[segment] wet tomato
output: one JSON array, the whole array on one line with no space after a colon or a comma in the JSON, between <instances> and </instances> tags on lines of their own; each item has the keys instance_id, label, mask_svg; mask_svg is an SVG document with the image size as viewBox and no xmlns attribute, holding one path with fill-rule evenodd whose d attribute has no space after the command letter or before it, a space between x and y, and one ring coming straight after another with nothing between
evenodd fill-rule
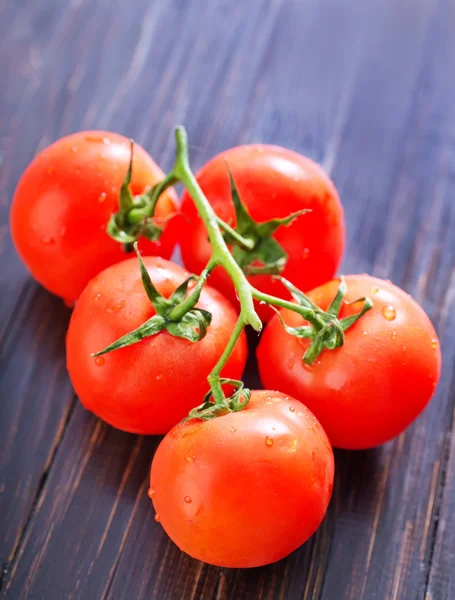
<instances>
[{"instance_id":1,"label":"wet tomato","mask_svg":"<svg viewBox=\"0 0 455 600\"><path fill-rule=\"evenodd\" d=\"M278 392L254 391L245 409L204 421L193 419L175 427L161 442L152 463L149 494L156 510L156 518L179 548L193 557L211 564L227 567L252 567L271 563L284 557L304 543L316 530L323 520L332 492L334 472L333 454L327 437L314 415L298 401Z\"/></svg>"},{"instance_id":2,"label":"wet tomato","mask_svg":"<svg viewBox=\"0 0 455 600\"><path fill-rule=\"evenodd\" d=\"M287 254L287 263L281 274L302 290L309 290L333 277L341 260L344 247L344 223L343 210L336 189L321 167L309 159L290 150L276 146L264 145L248 145L233 148L221 153L206 164L197 175L198 181L218 217L235 227L235 211L231 196L228 167L232 173L242 201L252 218L259 223L276 218L283 218L304 208L312 211L298 217L288 227L280 226L273 236ZM181 245L183 261L190 271L200 273L208 261L211 251L205 228L188 193L184 192L182 200L182 211L186 219L182 219ZM249 277L252 284L262 291L276 296L289 297L283 287L269 275L253 275ZM211 274L211 284L225 294L232 302L236 302L235 293L230 279L223 269L219 268ZM273 313L268 306L257 306L258 311L262 319L270 318Z\"/></svg>"},{"instance_id":3,"label":"wet tomato","mask_svg":"<svg viewBox=\"0 0 455 600\"><path fill-rule=\"evenodd\" d=\"M107 267L128 257L120 244L109 237L106 228L110 216L118 210L120 189L128 168L130 159L130 141L119 134L101 131L84 131L62 138L38 154L21 177L13 200L10 219L12 236L18 252L35 279L52 292L61 297L69 304L73 304L92 277ZM140 194L163 178L163 173L146 151L135 144L131 189L134 195ZM176 241L174 225L170 219L158 243L141 238L138 245L144 255L158 255L169 258ZM177 207L175 193L171 189L159 198L155 214L159 223L167 220Z\"/></svg>"},{"instance_id":4,"label":"wet tomato","mask_svg":"<svg viewBox=\"0 0 455 600\"><path fill-rule=\"evenodd\" d=\"M401 433L423 410L433 395L440 376L441 357L438 339L430 320L421 307L405 292L391 283L366 275L353 275L345 277L348 291L340 313L341 318L358 312L362 304L347 304L367 295L375 302L372 308L346 332L344 345L336 350L324 350L311 367L302 361L302 356L309 344L309 339L296 338L285 331L277 315L270 321L266 328L257 351L261 380L266 387L279 389L299 399L312 410L321 422L334 446L349 449L362 449L380 445ZM307 295L325 311L335 296L339 281L327 282ZM303 318L291 311L283 310L280 315L289 327L298 327L304 324Z\"/></svg>"},{"instance_id":5,"label":"wet tomato","mask_svg":"<svg viewBox=\"0 0 455 600\"><path fill-rule=\"evenodd\" d=\"M197 306L212 313L212 321L204 338L197 342L175 337L164 331L135 344L98 357L91 356L127 333L137 328L154 315L155 311L143 287L138 261L134 258L114 265L97 275L84 290L73 312L67 336L67 367L76 392L85 407L116 428L139 434L163 434L188 414L189 410L201 403L208 389L207 376L224 350L236 322L237 315L230 303L216 290L205 285ZM168 298L189 275L182 267L157 257L143 257L152 282L160 294ZM247 353L245 337L243 333L223 370L223 376L237 380L242 375Z\"/></svg>"}]
</instances>

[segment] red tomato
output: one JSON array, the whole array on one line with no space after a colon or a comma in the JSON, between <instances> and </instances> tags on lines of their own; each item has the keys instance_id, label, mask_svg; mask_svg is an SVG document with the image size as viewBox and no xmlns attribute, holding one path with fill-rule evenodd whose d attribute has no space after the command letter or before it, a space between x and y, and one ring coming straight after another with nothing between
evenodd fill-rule
<instances>
[{"instance_id":1,"label":"red tomato","mask_svg":"<svg viewBox=\"0 0 455 600\"><path fill-rule=\"evenodd\" d=\"M311 289L333 277L341 260L344 247L344 222L342 206L335 188L321 167L308 158L281 147L265 145L250 145L232 148L218 155L205 165L197 175L198 182L219 217L230 224L235 225L235 211L231 198L228 165L233 175L241 198L252 218L258 222L285 217L302 209L312 210L299 217L288 227L280 226L273 236L288 254L288 261L282 275L303 290ZM181 248L184 263L191 272L200 273L208 261L211 249L204 226L189 195L185 192L182 201L182 211L186 218L182 220ZM252 284L262 291L277 296L288 298L288 294L278 282L268 275L254 275L249 278ZM230 279L223 269L218 268L211 275L211 283L235 303L235 293ZM273 313L268 306L257 306L258 312L262 319L270 318Z\"/></svg>"},{"instance_id":2,"label":"red tomato","mask_svg":"<svg viewBox=\"0 0 455 600\"><path fill-rule=\"evenodd\" d=\"M251 567L263 565L279 560L300 546L316 531L323 519L332 493L334 470L333 454L326 435L314 415L299 402L278 392L254 391L245 409L206 421L192 420L175 427L161 442L152 463L149 494L157 512L156 518L179 548L193 557L211 564L228 567Z\"/></svg>"},{"instance_id":3,"label":"red tomato","mask_svg":"<svg viewBox=\"0 0 455 600\"><path fill-rule=\"evenodd\" d=\"M99 351L117 339L136 328L154 315L155 311L143 288L138 262L135 258L114 265L97 275L89 284L80 297L73 312L67 336L67 366L75 390L84 406L113 426L129 432L143 434L163 434L188 414L189 410L200 404L209 387L206 378L222 353L233 330L237 316L229 302L217 291L207 286L203 289L198 306L212 313L212 322L202 340L195 343L161 332L132 345L98 357L92 357L91 353ZM181 267L161 258L143 257L151 279L162 296L169 297L189 274ZM242 374L247 354L245 335L241 336L223 372L223 376L237 380Z\"/></svg>"},{"instance_id":4,"label":"red tomato","mask_svg":"<svg viewBox=\"0 0 455 600\"><path fill-rule=\"evenodd\" d=\"M21 177L13 200L11 212L11 232L18 252L36 280L49 290L71 304L77 299L91 278L107 267L126 258L121 244L107 236L106 227L111 215L118 210L118 195L129 165L130 157L130 142L119 134L100 131L87 131L73 134L59 140L36 156ZM146 151L135 144L131 189L134 195L140 194L163 178L163 173ZM141 239L139 245L143 254L170 257L176 240L176 234L171 220L158 242ZM155 214L159 221L168 218L176 209L176 195L170 190L159 198Z\"/></svg>"},{"instance_id":5,"label":"red tomato","mask_svg":"<svg viewBox=\"0 0 455 600\"><path fill-rule=\"evenodd\" d=\"M310 341L295 337L285 332L277 315L267 326L257 351L261 380L266 387L279 389L299 399L312 410L321 422L334 446L347 449L362 449L377 446L400 434L423 410L433 395L440 376L441 358L437 336L431 323L424 311L409 295L391 283L366 275L346 276L348 290L345 301L350 302L367 295L374 301L374 307L345 332L345 345L335 350L324 350L311 367L302 362L302 356ZM339 282L335 279L309 293L309 297L318 305L325 310L335 296ZM288 326L295 327L305 324L303 319L294 312L283 310L281 315ZM360 306L343 304L340 318L359 312Z\"/></svg>"}]
</instances>

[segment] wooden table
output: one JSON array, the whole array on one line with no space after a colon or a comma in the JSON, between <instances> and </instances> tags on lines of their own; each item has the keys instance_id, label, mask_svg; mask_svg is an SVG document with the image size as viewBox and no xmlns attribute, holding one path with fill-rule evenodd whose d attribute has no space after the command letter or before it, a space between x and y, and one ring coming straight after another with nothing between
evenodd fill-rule
<instances>
[{"instance_id":1,"label":"wooden table","mask_svg":"<svg viewBox=\"0 0 455 600\"><path fill-rule=\"evenodd\" d=\"M147 600L397 599L454 600L455 594L455 448L454 426L455 302L455 1L443 0L0 0L0 149L1 153L0 210L1 291L0 298L1 373L0 392L0 560L3 570L1 599ZM441 337L444 357L443 378L430 407L407 432L386 446L366 452L337 452L334 496L324 525L304 547L276 565L252 570L225 570L201 564L178 551L155 521L146 491L150 461L159 438L141 438L116 431L83 410L74 396L65 370L64 337L71 312L31 280L13 249L8 228L8 205L20 174L36 152L61 135L85 128L107 128L135 137L166 169L172 165L174 124L186 123L195 168L223 148L254 141L270 142L294 148L320 162L335 181L346 209L348 246L343 272L371 272L403 286L426 308ZM251 364L249 382L257 381Z\"/></svg>"}]
</instances>

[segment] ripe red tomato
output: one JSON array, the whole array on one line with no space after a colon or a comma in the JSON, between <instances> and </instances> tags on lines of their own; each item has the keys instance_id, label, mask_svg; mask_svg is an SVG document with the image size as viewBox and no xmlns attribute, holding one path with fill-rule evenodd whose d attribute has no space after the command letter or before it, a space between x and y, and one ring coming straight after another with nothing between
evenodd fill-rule
<instances>
[{"instance_id":1,"label":"ripe red tomato","mask_svg":"<svg viewBox=\"0 0 455 600\"><path fill-rule=\"evenodd\" d=\"M362 449L377 446L400 434L423 410L433 395L440 376L441 358L437 336L431 323L424 311L409 295L391 283L366 275L346 276L348 291L340 313L341 318L359 312L359 306L346 304L364 296L370 296L375 306L345 332L345 345L335 350L324 350L311 367L302 361L302 356L309 343L308 339L296 338L285 331L277 315L270 321L266 328L257 351L261 380L266 387L279 389L299 399L312 410L321 422L334 446L347 449ZM316 304L325 310L335 296L339 282L335 280L327 283L307 294ZM284 310L280 314L288 326L298 327L305 323L295 312Z\"/></svg>"},{"instance_id":2,"label":"ripe red tomato","mask_svg":"<svg viewBox=\"0 0 455 600\"><path fill-rule=\"evenodd\" d=\"M130 163L130 141L118 134L101 131L84 131L62 138L37 155L23 174L16 190L11 209L11 232L18 252L34 277L45 287L71 305L77 299L91 278L107 267L126 258L122 245L107 236L106 229L110 216L118 210L120 189ZM131 188L134 195L140 194L163 178L163 173L146 151L135 144ZM158 243L142 238L138 244L143 254L170 257L176 240L175 228L169 221ZM176 209L176 195L170 190L159 198L155 214L158 220L167 219Z\"/></svg>"},{"instance_id":3,"label":"ripe red tomato","mask_svg":"<svg viewBox=\"0 0 455 600\"><path fill-rule=\"evenodd\" d=\"M98 357L91 356L127 333L135 329L156 313L143 288L138 262L135 258L113 265L93 278L80 297L73 312L67 336L67 366L75 390L83 405L114 427L134 433L145 434L163 434L188 414L189 410L200 404L209 387L206 378L225 348L237 318L235 310L219 292L207 286L203 290L197 306L212 313L212 321L204 338L196 343L161 332L132 345ZM189 274L181 267L158 257L144 257L145 264L156 289L168 298ZM247 353L245 335L241 336L223 372L223 376L237 380L242 375Z\"/></svg>"},{"instance_id":4,"label":"ripe red tomato","mask_svg":"<svg viewBox=\"0 0 455 600\"><path fill-rule=\"evenodd\" d=\"M193 557L211 564L228 567L251 567L269 564L282 558L300 546L316 531L323 519L332 493L334 470L333 454L327 437L314 415L299 402L278 392L253 391L246 409L206 421L194 419L174 428L161 442L152 463L149 493L157 513L156 518L179 548Z\"/></svg>"},{"instance_id":5,"label":"ripe red tomato","mask_svg":"<svg viewBox=\"0 0 455 600\"><path fill-rule=\"evenodd\" d=\"M253 219L258 222L285 217L302 209L312 210L299 217L288 227L280 226L273 236L287 253L288 259L282 275L303 290L311 289L333 277L341 260L344 247L344 222L342 206L335 188L320 166L309 159L285 148L267 145L250 145L236 147L221 153L206 164L197 175L198 182L219 217L229 224L235 225L235 212L231 197L228 166L233 174L241 199ZM200 273L208 261L211 250L204 225L200 219L189 195L185 191L182 201L182 212L187 218L182 220L181 247L184 264L191 272ZM261 291L286 298L290 297L282 286L269 275L255 275L249 277L251 283ZM219 268L211 274L211 284L235 303L235 293L230 279L223 269ZM268 306L257 306L258 312L262 319L270 318L273 313Z\"/></svg>"}]
</instances>

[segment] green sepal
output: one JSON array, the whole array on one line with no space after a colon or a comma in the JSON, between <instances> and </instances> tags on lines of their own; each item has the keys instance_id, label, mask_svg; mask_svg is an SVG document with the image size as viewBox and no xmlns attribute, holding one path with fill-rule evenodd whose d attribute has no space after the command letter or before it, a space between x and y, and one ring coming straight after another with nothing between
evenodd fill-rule
<instances>
[{"instance_id":1,"label":"green sepal","mask_svg":"<svg viewBox=\"0 0 455 600\"><path fill-rule=\"evenodd\" d=\"M134 245L134 249L138 258L140 267L142 282L147 295L156 310L157 314L161 315L173 304L161 295L156 288L151 280L150 276L140 254L136 242Z\"/></svg>"},{"instance_id":2,"label":"green sepal","mask_svg":"<svg viewBox=\"0 0 455 600\"><path fill-rule=\"evenodd\" d=\"M193 309L183 315L179 321L175 322L171 322L166 325L166 329L172 336L183 338L193 342L197 342L204 338L207 332L207 329L211 322L212 317L211 313L202 309Z\"/></svg>"},{"instance_id":3,"label":"green sepal","mask_svg":"<svg viewBox=\"0 0 455 600\"><path fill-rule=\"evenodd\" d=\"M139 252L136 241L133 246L139 261L142 283L148 297L155 309L157 314L136 329L117 340L99 352L91 355L97 356L134 344L146 337L154 335L165 330L172 336L186 339L192 342L198 342L204 338L211 323L212 315L209 311L195 307L208 276L210 269L205 269L199 278L192 274L176 289L169 299L162 296L155 287ZM194 280L198 280L196 285L189 295L187 295L189 283Z\"/></svg>"},{"instance_id":4,"label":"green sepal","mask_svg":"<svg viewBox=\"0 0 455 600\"><path fill-rule=\"evenodd\" d=\"M319 307L305 294L283 277L278 277L301 309L301 315L310 321L310 325L299 327L291 327L286 324L278 311L277 312L281 323L286 332L295 337L311 339L311 341L302 358L306 364L312 365L323 350L333 350L340 347L344 344L344 332L363 316L373 306L373 302L367 297L361 298L352 303L363 302L362 310L357 314L342 319L338 318L347 290L346 282L341 276L340 283L335 297L325 312Z\"/></svg>"},{"instance_id":5,"label":"green sepal","mask_svg":"<svg viewBox=\"0 0 455 600\"><path fill-rule=\"evenodd\" d=\"M233 394L228 398L226 398L224 404L216 404L213 399L211 390L205 396L202 404L191 410L183 422L193 419L204 420L208 420L233 412L238 412L244 409L250 401L251 395L251 391L244 387L243 381L221 378L219 382L223 385L231 385L236 388Z\"/></svg>"},{"instance_id":6,"label":"green sepal","mask_svg":"<svg viewBox=\"0 0 455 600\"><path fill-rule=\"evenodd\" d=\"M369 310L373 307L373 303L371 299L367 297L364 297L348 304L354 304L358 302L363 302L363 306L361 311L357 314L346 317L340 320L343 331L345 331L350 327L357 321Z\"/></svg>"},{"instance_id":7,"label":"green sepal","mask_svg":"<svg viewBox=\"0 0 455 600\"><path fill-rule=\"evenodd\" d=\"M236 216L236 225L234 230L238 237L243 239L243 243L234 237L232 230L229 225L221 223L225 240L234 247L232 252L236 261L246 274L250 275L265 274L279 274L284 268L289 257L282 247L272 236L280 226L289 226L296 218L309 211L309 209L304 209L291 214L286 217L273 219L269 221L258 223L252 219L241 199L232 173L228 169L230 181L231 194ZM233 234L228 233L230 228Z\"/></svg>"},{"instance_id":8,"label":"green sepal","mask_svg":"<svg viewBox=\"0 0 455 600\"><path fill-rule=\"evenodd\" d=\"M123 336L97 353L93 353L91 356L97 356L135 344L143 339L154 335L166 328L166 321L161 315L155 315L148 320L136 329Z\"/></svg>"},{"instance_id":9,"label":"green sepal","mask_svg":"<svg viewBox=\"0 0 455 600\"><path fill-rule=\"evenodd\" d=\"M180 303L186 298L188 289L189 283L197 279L196 275L190 275L183 283L178 286L171 296L169 300L174 303Z\"/></svg>"},{"instance_id":10,"label":"green sepal","mask_svg":"<svg viewBox=\"0 0 455 600\"><path fill-rule=\"evenodd\" d=\"M163 231L163 226L157 224L153 218L156 205L161 194L169 187L178 181L172 173L166 176L163 180L156 184L146 192L140 195L133 196L130 185L132 176L134 147L134 143L131 139L131 152L129 165L119 193L119 211L111 216L106 228L108 235L117 241L125 245L127 250L142 236L154 242L158 241Z\"/></svg>"}]
</instances>

